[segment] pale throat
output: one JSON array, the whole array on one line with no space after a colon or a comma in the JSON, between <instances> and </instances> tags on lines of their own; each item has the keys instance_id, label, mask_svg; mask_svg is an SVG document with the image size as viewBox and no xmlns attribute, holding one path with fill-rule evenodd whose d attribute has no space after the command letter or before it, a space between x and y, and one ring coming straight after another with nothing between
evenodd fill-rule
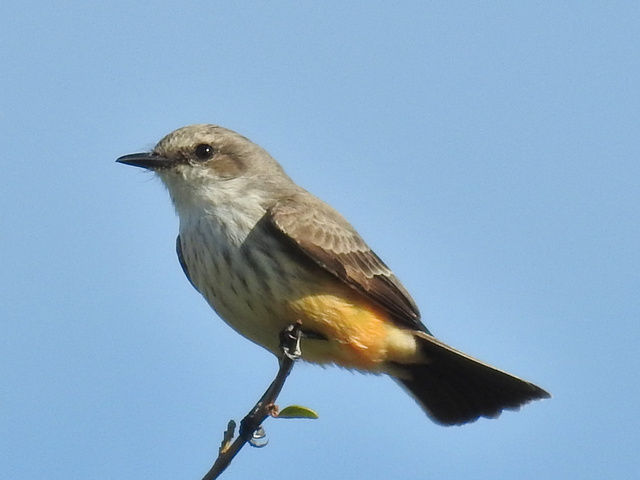
<instances>
[{"instance_id":1,"label":"pale throat","mask_svg":"<svg viewBox=\"0 0 640 480\"><path fill-rule=\"evenodd\" d=\"M189 183L190 179L175 175L161 177L169 192L180 221L180 234L188 235L197 231L201 233L208 232L216 237L215 240L224 242L231 246L239 247L254 228L266 212L263 199L258 192L243 188L243 182L239 179L235 179L220 181L205 181L199 177L197 182Z\"/></svg>"}]
</instances>

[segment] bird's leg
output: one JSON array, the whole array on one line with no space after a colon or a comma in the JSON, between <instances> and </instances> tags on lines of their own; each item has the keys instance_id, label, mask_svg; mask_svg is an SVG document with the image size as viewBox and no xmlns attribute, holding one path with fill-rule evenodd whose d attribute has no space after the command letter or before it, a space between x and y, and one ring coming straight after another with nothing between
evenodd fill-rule
<instances>
[{"instance_id":1,"label":"bird's leg","mask_svg":"<svg viewBox=\"0 0 640 480\"><path fill-rule=\"evenodd\" d=\"M303 337L302 322L298 321L297 323L287 326L280 334L280 348L282 349L284 356L288 357L290 360L295 361L299 359L302 354L300 346L302 335ZM280 362L282 369L282 359Z\"/></svg>"},{"instance_id":2,"label":"bird's leg","mask_svg":"<svg viewBox=\"0 0 640 480\"><path fill-rule=\"evenodd\" d=\"M302 334L301 321L284 328L280 335L280 345L283 355L279 360L279 370L274 380L250 412L244 418L240 423L239 434L245 441L250 441L266 417L271 413L276 399L283 387L285 381L291 371L294 363L301 355L300 343Z\"/></svg>"},{"instance_id":3,"label":"bird's leg","mask_svg":"<svg viewBox=\"0 0 640 480\"><path fill-rule=\"evenodd\" d=\"M257 403L241 422L239 429L239 435L234 442L221 448L218 457L209 472L204 476L202 480L212 480L218 478L239 451L247 442L252 443L256 436L261 424L274 410L274 402L282 389L285 381L291 371L296 360L301 356L300 341L302 335L301 322L291 325L280 333L282 356L279 360L279 369L276 377Z\"/></svg>"}]
</instances>

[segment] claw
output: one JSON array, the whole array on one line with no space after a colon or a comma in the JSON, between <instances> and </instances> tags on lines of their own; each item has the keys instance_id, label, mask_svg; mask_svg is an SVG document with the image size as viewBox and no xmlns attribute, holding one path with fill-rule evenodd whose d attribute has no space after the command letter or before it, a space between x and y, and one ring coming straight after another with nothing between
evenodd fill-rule
<instances>
[{"instance_id":1,"label":"claw","mask_svg":"<svg viewBox=\"0 0 640 480\"><path fill-rule=\"evenodd\" d=\"M299 322L294 325L290 325L281 333L281 347L285 356L292 360L298 360L302 354L300 344L302 335L301 322Z\"/></svg>"}]
</instances>

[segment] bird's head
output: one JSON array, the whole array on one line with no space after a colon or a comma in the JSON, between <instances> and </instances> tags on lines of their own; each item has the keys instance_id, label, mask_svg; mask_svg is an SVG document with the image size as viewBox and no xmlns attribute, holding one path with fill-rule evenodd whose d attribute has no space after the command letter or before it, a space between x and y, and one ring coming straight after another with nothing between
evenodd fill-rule
<instances>
[{"instance_id":1,"label":"bird's head","mask_svg":"<svg viewBox=\"0 0 640 480\"><path fill-rule=\"evenodd\" d=\"M242 198L251 197L262 205L272 196L270 192L281 190L292 183L280 166L264 149L237 133L219 126L204 124L198 124L180 128L167 135L149 152L130 154L118 158L117 162L147 169L156 173L167 187L178 212L194 205L217 205L242 203Z\"/></svg>"}]
</instances>

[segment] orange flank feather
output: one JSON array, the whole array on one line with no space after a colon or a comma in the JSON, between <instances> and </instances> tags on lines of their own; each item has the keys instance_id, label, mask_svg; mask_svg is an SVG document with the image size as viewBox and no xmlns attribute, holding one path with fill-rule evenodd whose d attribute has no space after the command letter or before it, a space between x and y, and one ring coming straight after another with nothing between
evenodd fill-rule
<instances>
[{"instance_id":1,"label":"orange flank feather","mask_svg":"<svg viewBox=\"0 0 640 480\"><path fill-rule=\"evenodd\" d=\"M358 293L345 286L333 284L333 288L317 293L309 294L290 301L289 306L296 318L302 321L303 329L315 332L325 337L329 341L306 339L303 345L303 357L309 361L319 363L334 363L343 367L376 372L382 371L385 362L391 361L414 364L417 350L415 339L409 330L401 329L394 324L386 311L370 302Z\"/></svg>"}]
</instances>

